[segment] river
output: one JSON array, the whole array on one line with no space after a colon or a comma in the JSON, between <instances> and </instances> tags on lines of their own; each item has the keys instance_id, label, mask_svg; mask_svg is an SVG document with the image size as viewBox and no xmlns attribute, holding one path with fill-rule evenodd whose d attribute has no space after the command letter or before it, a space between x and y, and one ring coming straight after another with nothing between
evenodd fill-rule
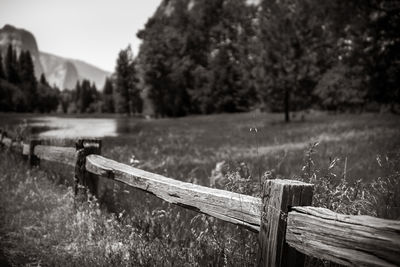
<instances>
[{"instance_id":1,"label":"river","mask_svg":"<svg viewBox=\"0 0 400 267\"><path fill-rule=\"evenodd\" d=\"M135 133L138 129L140 123L143 119L130 117L124 118L87 118L55 116L28 115L18 114L0 114L0 128L6 128L10 127L15 129L17 124L17 133L29 126L29 135L46 138L67 138L92 137L96 138L109 137L115 137L121 134L128 134Z\"/></svg>"},{"instance_id":2,"label":"river","mask_svg":"<svg viewBox=\"0 0 400 267\"><path fill-rule=\"evenodd\" d=\"M45 129L38 134L41 137L47 137L51 138L58 137L72 138L83 137L94 137L117 136L117 119L111 118L64 118L48 116L32 119L28 124L34 129Z\"/></svg>"}]
</instances>

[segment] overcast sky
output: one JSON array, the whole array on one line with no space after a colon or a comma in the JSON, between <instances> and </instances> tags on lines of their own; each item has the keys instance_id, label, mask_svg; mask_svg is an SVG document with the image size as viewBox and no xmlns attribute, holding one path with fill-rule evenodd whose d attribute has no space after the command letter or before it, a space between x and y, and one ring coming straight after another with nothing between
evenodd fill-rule
<instances>
[{"instance_id":1,"label":"overcast sky","mask_svg":"<svg viewBox=\"0 0 400 267\"><path fill-rule=\"evenodd\" d=\"M108 71L113 71L118 52L130 43L136 56L140 42L136 35L137 31L143 28L149 17L153 15L161 0L42 0L0 0L0 28L7 24L28 30L34 34L40 50L61 56L79 59L95 65Z\"/></svg>"}]
</instances>

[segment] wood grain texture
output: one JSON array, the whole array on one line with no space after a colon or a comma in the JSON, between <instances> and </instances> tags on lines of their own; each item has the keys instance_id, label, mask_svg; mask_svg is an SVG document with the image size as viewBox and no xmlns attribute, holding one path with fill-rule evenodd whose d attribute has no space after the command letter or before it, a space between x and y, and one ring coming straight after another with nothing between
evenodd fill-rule
<instances>
[{"instance_id":1,"label":"wood grain texture","mask_svg":"<svg viewBox=\"0 0 400 267\"><path fill-rule=\"evenodd\" d=\"M76 160L77 160L76 149L72 147L62 147L52 146L36 145L34 148L34 155L40 159L61 163L66 164L71 166L75 166Z\"/></svg>"},{"instance_id":2,"label":"wood grain texture","mask_svg":"<svg viewBox=\"0 0 400 267\"><path fill-rule=\"evenodd\" d=\"M349 266L400 266L400 221L386 220L368 216L355 216L339 214L324 208L308 207L294 207L292 211L289 213L287 226L286 239L289 245L306 254Z\"/></svg>"},{"instance_id":3,"label":"wood grain texture","mask_svg":"<svg viewBox=\"0 0 400 267\"><path fill-rule=\"evenodd\" d=\"M153 194L166 201L199 212L239 225L256 232L259 231L260 221L260 211L261 199L254 197L217 189L201 186L172 179L156 174L145 171L96 155L89 155L86 159L86 169L95 174L107 177Z\"/></svg>"},{"instance_id":4,"label":"wood grain texture","mask_svg":"<svg viewBox=\"0 0 400 267\"><path fill-rule=\"evenodd\" d=\"M41 144L44 145L48 146L67 147L75 147L75 146L77 139L63 138L44 138L46 139L41 139Z\"/></svg>"},{"instance_id":5,"label":"wood grain texture","mask_svg":"<svg viewBox=\"0 0 400 267\"><path fill-rule=\"evenodd\" d=\"M259 236L259 250L257 258L258 266L304 266L304 254L300 253L294 249L288 246L285 240L286 224L287 214L289 207L296 205L297 206L310 205L312 201L313 185L297 181L276 179L274 180L267 180L264 185L263 192L263 199L261 226Z\"/></svg>"}]
</instances>

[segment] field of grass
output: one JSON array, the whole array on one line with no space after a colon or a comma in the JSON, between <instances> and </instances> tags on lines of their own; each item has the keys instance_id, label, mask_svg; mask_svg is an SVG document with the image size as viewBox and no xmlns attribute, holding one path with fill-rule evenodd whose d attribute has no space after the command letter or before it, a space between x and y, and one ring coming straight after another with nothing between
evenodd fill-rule
<instances>
[{"instance_id":1,"label":"field of grass","mask_svg":"<svg viewBox=\"0 0 400 267\"><path fill-rule=\"evenodd\" d=\"M282 123L282 114L244 113L155 120L117 119L120 137L104 137L102 153L106 157L173 178L258 196L262 182L268 178L298 179L316 184L313 204L348 214L364 214L400 220L400 117L389 114L349 114L331 115L316 112L306 115L304 122L300 117L288 124ZM18 259L26 257L24 263L33 259L49 265L131 265L218 265L240 266L253 265L257 248L256 235L240 228L203 215L164 203L140 191L105 181L100 206L91 201L75 208L69 185L72 170L63 167L63 175L59 175L60 168L43 164L47 171L29 170L16 158L9 158L8 154L2 153L0 165L1 176L1 243L5 256L19 265ZM2 120L0 124L18 124L21 118L16 116Z\"/></svg>"}]
</instances>

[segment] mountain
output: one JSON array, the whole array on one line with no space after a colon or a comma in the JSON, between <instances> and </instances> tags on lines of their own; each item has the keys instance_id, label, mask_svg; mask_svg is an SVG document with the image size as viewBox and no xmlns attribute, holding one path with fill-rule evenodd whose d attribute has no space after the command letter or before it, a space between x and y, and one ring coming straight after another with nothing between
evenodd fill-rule
<instances>
[{"instance_id":1,"label":"mountain","mask_svg":"<svg viewBox=\"0 0 400 267\"><path fill-rule=\"evenodd\" d=\"M77 81L80 80L87 79L95 83L97 88L101 90L104 85L106 77L110 75L110 73L92 65L82 61L74 59L70 59L47 53L39 50L38 45L34 36L31 32L7 24L2 28L0 30L0 53L5 54L10 43L17 50L18 54L22 51L29 50L31 54L35 69L35 74L38 79L43 72L45 74L46 78L51 85L55 85L62 90L66 88L74 88Z\"/></svg>"},{"instance_id":2,"label":"mountain","mask_svg":"<svg viewBox=\"0 0 400 267\"><path fill-rule=\"evenodd\" d=\"M13 44L12 45L19 55L21 51L29 50L31 54L35 69L35 73L37 77L40 77L40 74L43 73L43 68L40 61L40 57L37 43L33 34L23 29L19 29L7 24L2 28L0 30L0 52L3 56L7 51L9 44Z\"/></svg>"},{"instance_id":3,"label":"mountain","mask_svg":"<svg viewBox=\"0 0 400 267\"><path fill-rule=\"evenodd\" d=\"M44 73L50 84L56 84L60 88L73 88L78 80L88 79L96 84L96 86L99 90L103 88L105 81L106 77L110 75L110 73L92 65L87 63L80 60L64 58L59 56L44 52L40 52L40 61L44 68Z\"/></svg>"},{"instance_id":4,"label":"mountain","mask_svg":"<svg viewBox=\"0 0 400 267\"><path fill-rule=\"evenodd\" d=\"M40 60L42 65L44 69L44 73L49 83L63 89L66 88L71 89L75 87L76 83L80 78L76 66L72 62L61 57L56 56L48 53L40 52Z\"/></svg>"},{"instance_id":5,"label":"mountain","mask_svg":"<svg viewBox=\"0 0 400 267\"><path fill-rule=\"evenodd\" d=\"M80 81L86 77L91 77L90 80L94 82L95 82L97 88L102 89L104 85L105 81L106 78L112 74L99 68L93 65L80 60L74 59L72 59L72 63L74 64L77 69L79 76Z\"/></svg>"}]
</instances>

